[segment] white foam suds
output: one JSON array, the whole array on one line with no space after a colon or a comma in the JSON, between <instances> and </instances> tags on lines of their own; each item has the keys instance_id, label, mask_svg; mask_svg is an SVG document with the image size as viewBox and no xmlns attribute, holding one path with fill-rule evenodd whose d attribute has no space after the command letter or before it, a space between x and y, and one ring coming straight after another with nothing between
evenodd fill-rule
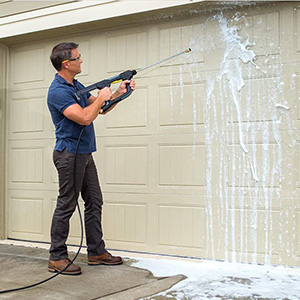
<instances>
[{"instance_id":1,"label":"white foam suds","mask_svg":"<svg viewBox=\"0 0 300 300\"><path fill-rule=\"evenodd\" d=\"M284 239L282 235L286 226L287 217L281 210L281 186L284 179L283 173L284 159L282 142L285 137L281 126L287 124L287 136L292 152L296 144L293 140L293 127L289 116L290 110L284 95L284 91L282 64L277 57L268 57L263 68L269 71L264 71L256 61L255 46L251 41L247 32L248 27L247 18L238 13L229 19L221 13L208 19L204 26L207 32L199 31L199 36L195 35L190 43L192 50L184 59L188 62L179 67L179 74L170 75L170 88L173 80L180 84L180 103L176 104L180 110L181 120L184 113L186 118L186 107L189 107L189 125L193 132L194 157L196 143L199 139L198 135L204 133L205 145L205 201L205 256L214 259L221 252L226 261L241 261L255 264L262 261L268 265L278 249L289 248L293 241ZM217 53L212 70L202 70L204 58L203 53L212 53L213 50ZM291 90L295 95L297 74L292 73ZM184 92L187 81L191 86L189 92L191 96L185 98ZM279 231L278 240L271 237L274 230ZM279 213L274 212L274 202L279 208ZM171 104L175 105L172 92L170 91ZM203 117L204 123L199 125L199 116ZM198 90L199 86L203 87L200 94ZM191 101L188 106L183 102Z\"/></svg>"},{"instance_id":2,"label":"white foam suds","mask_svg":"<svg viewBox=\"0 0 300 300\"><path fill-rule=\"evenodd\" d=\"M180 274L184 275L188 278L180 282L168 290L160 293L155 296L143 298L144 300L157 299L162 299L158 296L168 299L184 300L188 299L193 300L211 300L234 299L262 299L291 300L299 300L300 290L300 269L292 268L266 266L242 264L236 263L228 263L212 261L194 261L158 259L141 259L134 263L133 266L150 270L154 276L170 276Z\"/></svg>"}]
</instances>

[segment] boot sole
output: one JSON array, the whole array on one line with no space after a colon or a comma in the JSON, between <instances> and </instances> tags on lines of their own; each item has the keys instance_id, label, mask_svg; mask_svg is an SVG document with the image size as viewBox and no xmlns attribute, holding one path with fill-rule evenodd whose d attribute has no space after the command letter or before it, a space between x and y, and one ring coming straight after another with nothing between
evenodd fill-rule
<instances>
[{"instance_id":1,"label":"boot sole","mask_svg":"<svg viewBox=\"0 0 300 300\"><path fill-rule=\"evenodd\" d=\"M63 271L65 272L63 272L60 274L67 275L79 275L83 272L80 271L72 272ZM60 271L54 268L49 268L48 266L48 271L52 273L59 273Z\"/></svg>"},{"instance_id":2,"label":"boot sole","mask_svg":"<svg viewBox=\"0 0 300 300\"><path fill-rule=\"evenodd\" d=\"M103 264L104 265L119 265L123 263L123 261L114 263L108 263L101 261L97 262L99 261L96 262L88 261L88 265L99 265Z\"/></svg>"}]
</instances>

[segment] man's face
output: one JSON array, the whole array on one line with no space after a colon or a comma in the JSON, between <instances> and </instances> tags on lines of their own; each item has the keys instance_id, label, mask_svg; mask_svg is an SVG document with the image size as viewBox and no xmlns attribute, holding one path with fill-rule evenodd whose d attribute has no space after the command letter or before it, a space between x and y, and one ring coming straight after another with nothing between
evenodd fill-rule
<instances>
[{"instance_id":1,"label":"man's face","mask_svg":"<svg viewBox=\"0 0 300 300\"><path fill-rule=\"evenodd\" d=\"M74 75L81 73L81 65L83 61L82 62L81 56L77 49L72 49L71 51L72 55L68 62L69 70L70 72L74 73Z\"/></svg>"}]
</instances>

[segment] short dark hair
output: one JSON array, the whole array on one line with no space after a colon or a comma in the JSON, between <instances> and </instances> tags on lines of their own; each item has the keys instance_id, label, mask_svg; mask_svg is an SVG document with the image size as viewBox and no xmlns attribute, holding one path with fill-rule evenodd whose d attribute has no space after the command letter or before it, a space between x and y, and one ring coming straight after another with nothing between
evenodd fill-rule
<instances>
[{"instance_id":1,"label":"short dark hair","mask_svg":"<svg viewBox=\"0 0 300 300\"><path fill-rule=\"evenodd\" d=\"M62 62L65 60L72 58L71 56L72 56L71 50L76 49L78 48L78 44L71 42L64 42L55 46L52 50L50 57L52 64L57 71L60 71L62 68Z\"/></svg>"}]
</instances>

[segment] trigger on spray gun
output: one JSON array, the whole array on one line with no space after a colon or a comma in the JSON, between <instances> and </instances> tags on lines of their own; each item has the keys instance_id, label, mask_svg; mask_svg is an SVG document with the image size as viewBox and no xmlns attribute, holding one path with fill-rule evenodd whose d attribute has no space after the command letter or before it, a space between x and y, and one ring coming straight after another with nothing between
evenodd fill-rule
<instances>
[{"instance_id":1,"label":"trigger on spray gun","mask_svg":"<svg viewBox=\"0 0 300 300\"><path fill-rule=\"evenodd\" d=\"M75 93L76 100L79 104L80 98L80 96L89 92L96 89L101 89L105 87L110 87L112 83L113 84L122 81L126 80L130 80L138 73L145 70L172 59L185 53L187 53L191 52L191 48L187 48L187 49L181 52L171 56L167 58L142 68L135 70L128 70L119 74L108 79L103 80L89 86L85 87L85 88L80 90ZM132 90L129 83L126 83L126 87L127 89L126 93L114 99L105 101L105 102L100 111L101 114L107 111L113 105L123 100L132 94Z\"/></svg>"}]
</instances>

